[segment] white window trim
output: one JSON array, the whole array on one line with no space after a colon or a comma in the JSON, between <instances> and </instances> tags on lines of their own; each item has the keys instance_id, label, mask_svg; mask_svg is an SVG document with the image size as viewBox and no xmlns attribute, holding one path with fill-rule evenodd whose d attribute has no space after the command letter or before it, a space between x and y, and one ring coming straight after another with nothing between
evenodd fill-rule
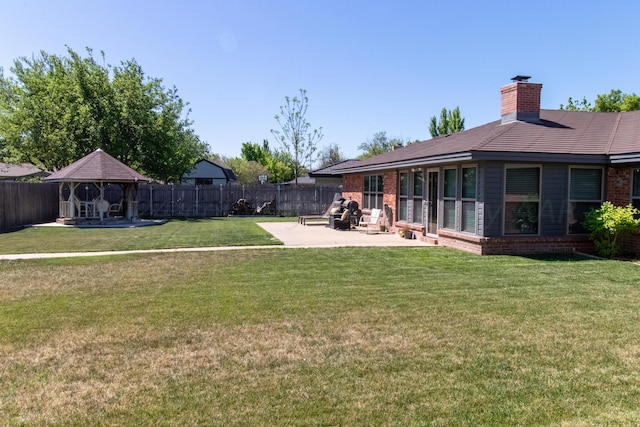
<instances>
[{"instance_id":1,"label":"white window trim","mask_svg":"<svg viewBox=\"0 0 640 427\"><path fill-rule=\"evenodd\" d=\"M408 222L409 211L408 207L409 195L410 170L402 170L398 172L398 199L397 203L398 203L397 209L398 215L398 221ZM407 194L403 196L400 191L401 187L401 180L400 178L402 174L406 174L406 178ZM406 214L407 218L400 218L400 204L403 199L407 203L406 210Z\"/></svg>"},{"instance_id":2,"label":"white window trim","mask_svg":"<svg viewBox=\"0 0 640 427\"><path fill-rule=\"evenodd\" d=\"M410 193L410 199L412 202L411 220L413 224L426 225L424 215L424 203L425 181L425 173L422 168L418 168L410 170L410 178L411 178L409 182L411 185L409 193ZM415 175L420 172L422 173L421 188L421 192L423 194L416 198L415 190ZM419 202L419 208L422 212L422 219L419 223L416 219L414 215L416 207L416 200L420 201Z\"/></svg>"},{"instance_id":3,"label":"white window trim","mask_svg":"<svg viewBox=\"0 0 640 427\"><path fill-rule=\"evenodd\" d=\"M382 203L384 206L384 174L369 174L367 175L363 175L363 190L362 194L363 200L363 209L372 209L371 205L365 207L364 201L366 198L369 202L371 199L371 195L375 195L376 200L380 195L383 201ZM364 179L368 177L369 179L369 188L371 188L371 182L370 178L374 176L376 177L376 191L369 190L368 192L364 191ZM382 178L383 191L378 193L377 189L377 180L378 176ZM383 209L383 206L380 206L379 209ZM370 195L367 199L366 195Z\"/></svg>"},{"instance_id":4,"label":"white window trim","mask_svg":"<svg viewBox=\"0 0 640 427\"><path fill-rule=\"evenodd\" d=\"M459 209L458 202L461 182L459 178L460 171L459 170L459 166L451 166L447 167L443 167L441 172L442 180L442 213L439 225L442 229L446 230L459 231ZM449 196L445 196L446 188L446 170L456 170L456 179L455 194L453 197ZM454 201L454 221L453 228L445 227L444 225L446 213L446 202Z\"/></svg>"},{"instance_id":5,"label":"white window trim","mask_svg":"<svg viewBox=\"0 0 640 427\"><path fill-rule=\"evenodd\" d=\"M478 195L478 172L479 170L477 164L465 164L460 166L460 173L459 171L460 179L460 188L459 192L460 196L460 213L459 224L460 232L469 234L476 235L478 231L478 205L477 201ZM464 198L462 193L463 177L463 169L470 169L475 167L476 173L476 179L475 198ZM474 202L474 232L462 230L463 218L462 219L463 211L462 206L463 202Z\"/></svg>"}]
</instances>

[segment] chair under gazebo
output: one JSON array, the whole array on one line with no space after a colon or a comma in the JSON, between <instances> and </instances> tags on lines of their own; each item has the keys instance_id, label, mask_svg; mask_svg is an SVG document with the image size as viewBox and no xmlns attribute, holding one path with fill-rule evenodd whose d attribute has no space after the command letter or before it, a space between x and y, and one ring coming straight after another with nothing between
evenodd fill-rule
<instances>
[{"instance_id":1,"label":"chair under gazebo","mask_svg":"<svg viewBox=\"0 0 640 427\"><path fill-rule=\"evenodd\" d=\"M138 219L137 203L136 199L138 184L142 182L150 182L151 180L132 169L100 149L97 150L45 178L46 181L59 183L59 217L57 221L66 224L104 224L111 220L110 214L117 213L117 219L132 222ZM123 187L123 195L119 201L110 201L105 198L105 185L118 184ZM88 200L89 184L97 189L97 195ZM79 193L85 188L85 198Z\"/></svg>"}]
</instances>

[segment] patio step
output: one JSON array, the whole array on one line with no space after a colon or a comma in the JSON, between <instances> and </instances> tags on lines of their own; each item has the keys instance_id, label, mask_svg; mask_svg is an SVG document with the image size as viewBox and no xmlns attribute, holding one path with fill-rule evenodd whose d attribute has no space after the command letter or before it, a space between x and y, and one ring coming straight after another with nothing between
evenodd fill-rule
<instances>
[{"instance_id":1,"label":"patio step","mask_svg":"<svg viewBox=\"0 0 640 427\"><path fill-rule=\"evenodd\" d=\"M438 239L437 237L427 236L420 236L420 240L426 243L433 245L438 245Z\"/></svg>"}]
</instances>

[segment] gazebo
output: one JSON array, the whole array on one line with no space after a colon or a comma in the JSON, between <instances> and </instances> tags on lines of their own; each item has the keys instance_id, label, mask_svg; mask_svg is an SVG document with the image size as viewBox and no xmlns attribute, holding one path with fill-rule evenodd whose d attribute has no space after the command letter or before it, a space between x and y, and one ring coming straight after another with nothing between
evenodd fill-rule
<instances>
[{"instance_id":1,"label":"gazebo","mask_svg":"<svg viewBox=\"0 0 640 427\"><path fill-rule=\"evenodd\" d=\"M121 218L132 221L138 218L136 195L139 182L150 182L151 180L132 169L100 149L95 151L45 178L46 181L59 183L59 217L58 221L66 224L83 223L104 223L109 214L123 212ZM105 184L119 184L123 186L123 196L120 201L113 203L105 199ZM97 196L89 200L87 196L89 185L94 186L97 190ZM79 192L83 184L85 189L85 199L83 200Z\"/></svg>"}]
</instances>

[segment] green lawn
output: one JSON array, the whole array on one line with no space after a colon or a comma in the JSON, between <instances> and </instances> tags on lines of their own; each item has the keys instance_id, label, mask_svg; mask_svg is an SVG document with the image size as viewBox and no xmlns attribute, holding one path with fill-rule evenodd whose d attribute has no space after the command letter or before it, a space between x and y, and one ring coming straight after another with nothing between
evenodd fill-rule
<instances>
[{"instance_id":1,"label":"green lawn","mask_svg":"<svg viewBox=\"0 0 640 427\"><path fill-rule=\"evenodd\" d=\"M276 245L282 244L257 225L255 218L214 218L206 219L172 220L163 225L116 229L56 227L33 227L10 233L0 234L0 254L15 253L64 252L156 249L192 247ZM259 221L293 221L291 218L260 217Z\"/></svg>"},{"instance_id":2,"label":"green lawn","mask_svg":"<svg viewBox=\"0 0 640 427\"><path fill-rule=\"evenodd\" d=\"M480 257L453 250L434 248L403 248L272 249L0 262L0 425L73 426L127 425L136 426L231 425L246 426L303 425L491 425L564 426L635 425L640 424L640 266L629 263L568 258Z\"/></svg>"}]
</instances>

